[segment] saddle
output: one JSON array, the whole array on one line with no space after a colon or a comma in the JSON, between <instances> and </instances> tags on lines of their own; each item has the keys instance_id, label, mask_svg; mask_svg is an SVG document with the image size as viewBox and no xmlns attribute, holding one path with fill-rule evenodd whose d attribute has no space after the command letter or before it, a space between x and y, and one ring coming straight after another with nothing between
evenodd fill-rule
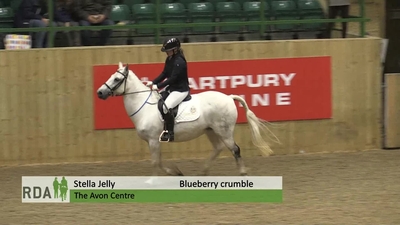
<instances>
[{"instance_id":1,"label":"saddle","mask_svg":"<svg viewBox=\"0 0 400 225\"><path fill-rule=\"evenodd\" d=\"M158 108L162 117L164 121L164 129L159 138L160 143L161 142L173 142L174 140L174 131L175 119L178 113L179 107L182 103L182 102L186 102L192 99L192 97L189 93L185 99L175 107L171 109L169 113L164 113L163 107L164 105L165 100L166 100L170 93L169 91L163 91L165 92L161 92L161 97L159 101L158 102Z\"/></svg>"},{"instance_id":2,"label":"saddle","mask_svg":"<svg viewBox=\"0 0 400 225\"><path fill-rule=\"evenodd\" d=\"M164 103L168 96L169 96L170 92L169 91L165 91L160 93L161 95L161 97L159 101L158 102L158 108L160 112L163 117L164 121L166 115L163 110ZM177 114L179 107L181 104L181 103L172 109L172 114L174 118L178 115ZM191 100L192 98L191 94L189 93L185 99L181 102L185 102Z\"/></svg>"}]
</instances>

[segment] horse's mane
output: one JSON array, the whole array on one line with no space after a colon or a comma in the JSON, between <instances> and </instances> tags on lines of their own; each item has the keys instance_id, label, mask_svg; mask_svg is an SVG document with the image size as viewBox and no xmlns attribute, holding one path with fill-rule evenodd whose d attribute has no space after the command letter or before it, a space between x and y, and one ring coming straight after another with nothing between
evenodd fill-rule
<instances>
[{"instance_id":1,"label":"horse's mane","mask_svg":"<svg viewBox=\"0 0 400 225\"><path fill-rule=\"evenodd\" d=\"M159 93L156 92L158 91L153 91L152 95L149 100L151 103L157 103L161 97ZM145 86L141 80L139 78L133 71L129 69L129 77L135 79L141 83ZM153 101L154 99L154 102Z\"/></svg>"}]
</instances>

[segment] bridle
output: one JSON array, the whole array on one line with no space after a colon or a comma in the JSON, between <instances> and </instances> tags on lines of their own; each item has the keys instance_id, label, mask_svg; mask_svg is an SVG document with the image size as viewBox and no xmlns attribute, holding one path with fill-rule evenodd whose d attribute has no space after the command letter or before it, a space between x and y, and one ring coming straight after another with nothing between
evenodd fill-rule
<instances>
[{"instance_id":1,"label":"bridle","mask_svg":"<svg viewBox=\"0 0 400 225\"><path fill-rule=\"evenodd\" d=\"M128 79L129 72L128 65L126 65L124 73L123 73L118 70L117 69L117 73L121 74L123 76L123 80L122 78L112 89L105 81L104 84L111 92L111 96L122 96L126 95L135 94L146 92L149 92L149 94L146 100L145 101L139 109L130 115L130 117L134 116L136 114L147 104L154 105L158 103L152 103L148 102L153 92L153 90L152 89L139 91L131 92L126 93L126 84L127 82L124 83L124 89L123 93L118 95L114 95L114 91L118 89L122 84L122 83Z\"/></svg>"},{"instance_id":2,"label":"bridle","mask_svg":"<svg viewBox=\"0 0 400 225\"><path fill-rule=\"evenodd\" d=\"M122 78L112 89L105 81L104 84L110 91L112 96L121 96L125 95L126 87L126 81L124 85L124 90L122 94L120 95L114 95L114 91L118 89L122 84L125 80L127 80L129 74L128 65L127 65L125 70L124 73L123 73L118 70L116 72L122 75L123 76L123 80ZM145 90L148 91L150 90ZM144 92L143 90L142 92Z\"/></svg>"}]
</instances>

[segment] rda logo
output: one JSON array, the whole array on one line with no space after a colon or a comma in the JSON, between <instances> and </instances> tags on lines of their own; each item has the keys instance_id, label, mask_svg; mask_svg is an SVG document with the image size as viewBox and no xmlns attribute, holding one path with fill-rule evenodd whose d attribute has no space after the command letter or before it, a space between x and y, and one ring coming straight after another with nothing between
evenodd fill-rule
<instances>
[{"instance_id":1,"label":"rda logo","mask_svg":"<svg viewBox=\"0 0 400 225\"><path fill-rule=\"evenodd\" d=\"M53 181L46 179L44 180L39 178L36 180L30 179L24 183L23 179L22 194L22 201L25 202L62 202L67 200L68 184L67 180L63 177L59 180L56 176Z\"/></svg>"}]
</instances>

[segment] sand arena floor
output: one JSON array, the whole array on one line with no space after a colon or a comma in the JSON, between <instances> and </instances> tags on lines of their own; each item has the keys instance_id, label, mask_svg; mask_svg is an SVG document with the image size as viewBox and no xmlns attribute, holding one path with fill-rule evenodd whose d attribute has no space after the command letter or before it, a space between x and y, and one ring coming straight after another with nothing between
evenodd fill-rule
<instances>
[{"instance_id":1,"label":"sand arena floor","mask_svg":"<svg viewBox=\"0 0 400 225\"><path fill-rule=\"evenodd\" d=\"M98 224L186 224L190 225L201 224L312 224L400 224L400 151L381 150L364 152L284 156L275 156L267 158L244 158L250 170L248 175L282 175L284 179L284 203L280 204L65 204L21 204L21 175L57 175L62 174L67 176L96 175L113 176L148 175L151 169L149 162L96 164L83 164L0 168L0 197L1 201L0 212L0 224ZM238 171L232 158L220 158L213 167L210 175L237 175ZM203 160L192 160L188 161L174 161L186 175L193 175L199 173L199 166L203 165Z\"/></svg>"}]
</instances>

